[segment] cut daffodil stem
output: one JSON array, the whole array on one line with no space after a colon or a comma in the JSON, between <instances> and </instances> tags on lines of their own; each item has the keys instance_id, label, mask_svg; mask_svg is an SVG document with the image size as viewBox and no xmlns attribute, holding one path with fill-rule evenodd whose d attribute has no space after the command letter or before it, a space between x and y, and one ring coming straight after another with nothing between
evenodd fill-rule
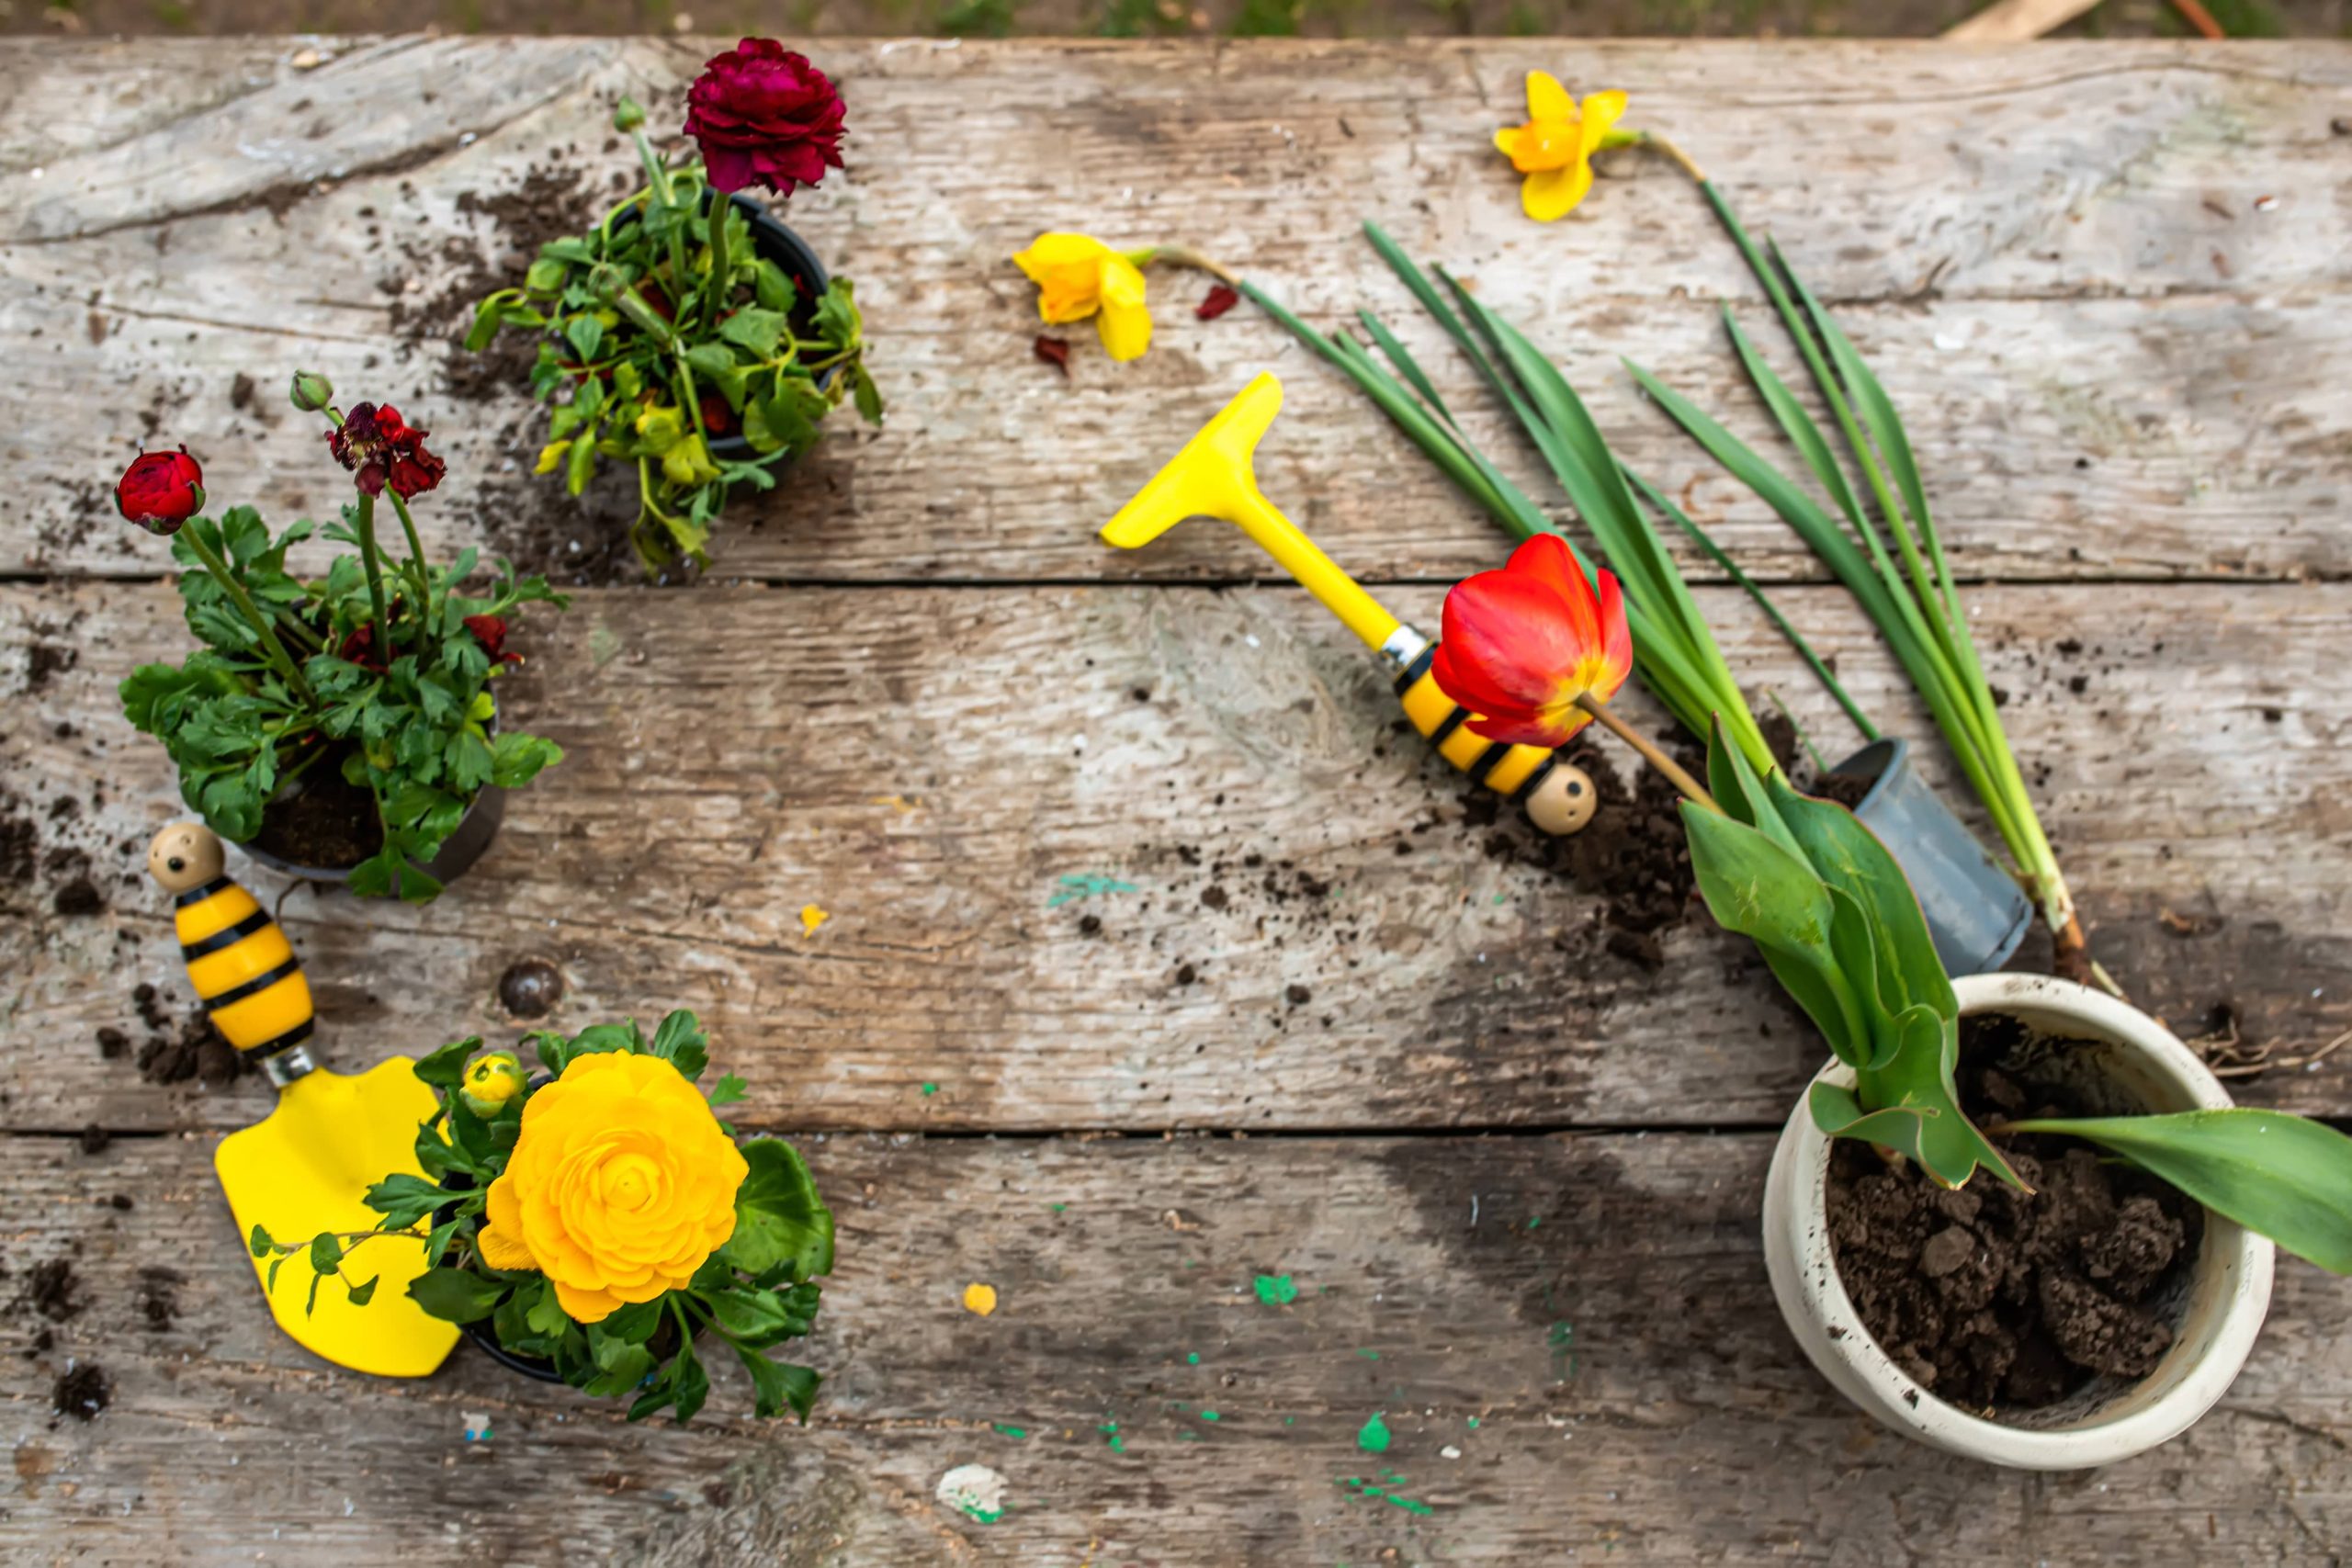
<instances>
[{"instance_id":1,"label":"cut daffodil stem","mask_svg":"<svg viewBox=\"0 0 2352 1568\"><path fill-rule=\"evenodd\" d=\"M1690 773L1645 736L1617 716L1607 705L1587 693L1577 697L1577 705L1637 752L1651 766L1657 770L1687 798L1711 811L1721 812L1714 799Z\"/></svg>"},{"instance_id":2,"label":"cut daffodil stem","mask_svg":"<svg viewBox=\"0 0 2352 1568\"><path fill-rule=\"evenodd\" d=\"M1159 245L1129 254L1129 259L1138 266L1162 263L1188 267L1208 273L1228 286L1238 286L1238 277L1228 269L1199 251L1182 245Z\"/></svg>"}]
</instances>

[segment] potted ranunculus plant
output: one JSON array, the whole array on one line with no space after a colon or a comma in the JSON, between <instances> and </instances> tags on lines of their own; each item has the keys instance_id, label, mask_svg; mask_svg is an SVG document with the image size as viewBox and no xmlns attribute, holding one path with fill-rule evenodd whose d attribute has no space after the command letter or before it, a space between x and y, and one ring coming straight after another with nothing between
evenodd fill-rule
<instances>
[{"instance_id":1,"label":"potted ranunculus plant","mask_svg":"<svg viewBox=\"0 0 2352 1568\"><path fill-rule=\"evenodd\" d=\"M2307 1118L2233 1107L2214 1077L2156 1021L2068 980L2001 974L1949 980L1912 890L1889 851L1842 805L1798 794L1777 769L1761 776L1718 727L1702 784L1674 766L1698 888L1719 925L1754 939L1775 976L1829 1042L1835 1057L1790 1121L1768 1179L1764 1240L1777 1298L1802 1347L1840 1391L1886 1424L1955 1454L2020 1467L2071 1470L2128 1457L2176 1437L2222 1396L2250 1350L2267 1304L2274 1242L2336 1273L2352 1272L2352 1139ZM1469 578L1448 594L1437 681L1489 739L1556 747L1591 717L1628 734L1604 705L1628 665L1622 605L1604 572L1598 595L1562 547L1542 536L1515 552L1508 570Z\"/></svg>"},{"instance_id":2,"label":"potted ranunculus plant","mask_svg":"<svg viewBox=\"0 0 2352 1568\"><path fill-rule=\"evenodd\" d=\"M438 1096L439 1111L419 1130L415 1149L425 1177L391 1175L369 1190L366 1201L382 1216L375 1230L284 1242L257 1229L249 1240L255 1258L300 1258L367 1301L375 1278L354 1279L368 1246L424 1245L429 1266L408 1289L428 1314L451 1322L509 1369L600 1395L628 1396L631 1421L671 1408L682 1425L703 1406L709 1384L696 1345L716 1338L735 1354L752 1378L758 1415L809 1414L820 1378L813 1369L770 1359L764 1352L810 1332L833 1255L833 1221L798 1153L775 1137L739 1141L714 1110L744 1098L744 1081L729 1074L703 1091L709 1045L694 1012L673 1011L648 1039L634 1021L594 1026L571 1038L542 1031L526 1038L544 1073L529 1075L516 1053L485 1050L479 1036L448 1043L416 1063L413 1071Z\"/></svg>"},{"instance_id":3,"label":"potted ranunculus plant","mask_svg":"<svg viewBox=\"0 0 2352 1568\"><path fill-rule=\"evenodd\" d=\"M548 406L548 437L536 466L581 495L603 461L632 467L639 493L630 538L650 576L685 559L707 566L709 528L734 485L773 488L778 469L816 443L824 418L846 400L878 424L884 405L865 362L864 327L849 278L830 276L815 253L752 194L756 186L781 202L842 164L843 104L830 80L805 58L768 39L750 39L711 59L689 90L684 132L700 150L700 163L668 164L646 136L644 108L624 97L614 124L633 138L647 181L585 233L545 243L522 282L482 299L466 345L479 352L507 326L540 336L531 383Z\"/></svg>"},{"instance_id":4,"label":"potted ranunculus plant","mask_svg":"<svg viewBox=\"0 0 2352 1568\"><path fill-rule=\"evenodd\" d=\"M356 893L428 901L485 851L503 813L503 791L523 786L562 754L551 741L498 727L494 681L522 658L506 646L520 605L567 603L537 577L518 579L503 561L482 592L469 592L479 564L470 548L446 567L426 560L408 504L440 483L445 466L393 407L362 402L339 412L324 378L298 372L290 394L296 408L325 416L330 453L352 473L356 493L335 525L299 521L275 536L250 506L208 518L200 466L184 450L141 454L122 476L115 493L123 517L172 540L187 626L202 645L179 664L142 664L119 684L130 722L163 741L178 769L182 797L213 829L280 872L347 885ZM288 549L314 532L355 548L334 558L324 577L303 581L288 570ZM390 502L406 543L398 554L379 539L378 502Z\"/></svg>"}]
</instances>

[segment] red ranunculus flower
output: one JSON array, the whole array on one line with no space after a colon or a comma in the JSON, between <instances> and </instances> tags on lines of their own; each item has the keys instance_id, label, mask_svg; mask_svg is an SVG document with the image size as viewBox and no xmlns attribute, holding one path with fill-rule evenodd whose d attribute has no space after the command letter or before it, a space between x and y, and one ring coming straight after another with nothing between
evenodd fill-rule
<instances>
[{"instance_id":1,"label":"red ranunculus flower","mask_svg":"<svg viewBox=\"0 0 2352 1568\"><path fill-rule=\"evenodd\" d=\"M478 615L464 617L462 623L481 645L492 663L522 663L522 655L503 651L503 646L508 625L503 617L490 615Z\"/></svg>"},{"instance_id":2,"label":"red ranunculus flower","mask_svg":"<svg viewBox=\"0 0 2352 1568\"><path fill-rule=\"evenodd\" d=\"M771 39L744 38L735 49L713 57L688 92L689 112L683 130L699 143L712 188L729 194L753 184L787 197L797 186L819 184L828 167L842 167L838 147L843 131L843 104L830 80L803 56Z\"/></svg>"},{"instance_id":3,"label":"red ranunculus flower","mask_svg":"<svg viewBox=\"0 0 2352 1568\"><path fill-rule=\"evenodd\" d=\"M121 516L165 537L176 532L182 524L203 509L204 496L200 466L183 447L172 452L143 453L133 460L119 480L114 492Z\"/></svg>"},{"instance_id":4,"label":"red ranunculus flower","mask_svg":"<svg viewBox=\"0 0 2352 1568\"><path fill-rule=\"evenodd\" d=\"M428 432L406 426L394 407L363 402L352 407L343 424L326 434L334 457L355 474L357 487L370 496L379 496L388 482L404 501L436 487L447 470L443 460L424 449L423 442Z\"/></svg>"},{"instance_id":5,"label":"red ranunculus flower","mask_svg":"<svg viewBox=\"0 0 2352 1568\"><path fill-rule=\"evenodd\" d=\"M385 673L386 665L375 650L374 626L370 623L358 626L347 635L337 649L337 657L377 673Z\"/></svg>"},{"instance_id":6,"label":"red ranunculus flower","mask_svg":"<svg viewBox=\"0 0 2352 1568\"><path fill-rule=\"evenodd\" d=\"M1559 747L1591 720L1577 703L1582 694L1605 703L1624 683L1634 666L1632 642L1619 585L1610 571L1600 570L1598 595L1561 538L1548 534L1534 536L1516 549L1504 570L1476 574L1451 589L1443 608L1442 638L1430 671L1448 697L1475 714L1467 728L1488 739L1547 747Z\"/></svg>"},{"instance_id":7,"label":"red ranunculus flower","mask_svg":"<svg viewBox=\"0 0 2352 1568\"><path fill-rule=\"evenodd\" d=\"M736 415L723 395L717 393L705 393L700 396L699 405L703 425L708 434L715 437L733 434L737 422Z\"/></svg>"}]
</instances>

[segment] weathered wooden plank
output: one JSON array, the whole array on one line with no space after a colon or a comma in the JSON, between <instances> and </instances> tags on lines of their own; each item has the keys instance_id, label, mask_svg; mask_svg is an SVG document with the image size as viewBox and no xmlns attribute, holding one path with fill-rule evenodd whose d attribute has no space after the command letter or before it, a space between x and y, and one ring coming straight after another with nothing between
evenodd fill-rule
<instances>
[{"instance_id":1,"label":"weathered wooden plank","mask_svg":"<svg viewBox=\"0 0 2352 1568\"><path fill-rule=\"evenodd\" d=\"M2145 1458L2080 1475L2037 1477L1954 1463L1881 1430L1835 1396L1786 1338L1763 1275L1754 1218L1770 1137L1747 1135L1049 1143L838 1139L807 1145L842 1224L841 1262L809 1358L831 1376L808 1430L752 1422L739 1371L717 1367L711 1412L689 1429L625 1426L609 1405L516 1380L466 1346L425 1382L379 1382L324 1368L267 1325L199 1138L127 1140L89 1156L65 1139L0 1139L0 1171L15 1198L10 1270L70 1256L90 1304L62 1324L12 1316L0 1339L14 1353L48 1327L49 1348L0 1360L17 1483L0 1522L0 1551L137 1561L753 1562L801 1564L1180 1563L1665 1562L2324 1562L2352 1535L2352 1307L2340 1283L2287 1260L2263 1340L2227 1399L2188 1436ZM978 1525L934 1501L939 1477L964 1462L988 1463L1011 1483L1002 1520ZM51 1416L50 1386L70 1358L106 1369L113 1404L89 1424ZM176 1314L153 1327L139 1297L168 1259ZM993 1283L1001 1305L984 1320L958 1305L967 1281ZM1358 1431L1377 1412L1393 1436L1385 1454L1363 1452ZM1385 1476L1411 1512L1340 1484ZM1256 1277L1288 1277L1295 1301L1262 1303ZM486 1446L461 1440L468 1411L491 1417Z\"/></svg>"},{"instance_id":2,"label":"weathered wooden plank","mask_svg":"<svg viewBox=\"0 0 2352 1568\"><path fill-rule=\"evenodd\" d=\"M830 1128L1322 1127L1777 1123L1822 1053L1747 951L1697 915L1666 936L1663 977L1610 952L1602 900L1464 817L1462 784L1393 726L1385 680L1333 624L1296 592L1158 589L787 591L709 586L688 592L600 592L531 628L510 719L561 741L571 757L513 803L498 846L454 895L422 911L297 891L281 904L345 1061L516 1027L494 998L509 964L544 956L568 977L559 1024L691 1004L756 1068L750 1122ZM2177 586L1981 589L1970 602L2018 745L2105 957L2144 1003L2196 1035L2218 1005L2286 1055L2352 1026L2352 922L2345 919L2352 695L2336 677L2352 589ZM91 1046L99 1027L138 1028L129 992L141 980L182 994L163 907L137 874L147 835L180 809L163 754L114 715L112 683L140 660L176 653L184 635L162 584L0 589L0 641L77 660L29 690L20 662L0 676L1 778L42 852L87 851L111 908L101 918L53 914L54 874L8 893L28 917L4 922L11 1033L54 1043L0 1063L8 1125L167 1128L247 1121L258 1098L154 1087ZM1837 589L1795 592L1791 609L1888 728L1925 734L1897 675ZM1705 592L1736 668L1779 688L1832 750L1839 723L1744 599ZM2338 1113L2349 1108L2342 1054L2324 1069L2247 1083L2249 1099ZM1412 589L1398 607L1432 621L1437 591ZM1949 789L1951 771L1932 743L1921 761ZM804 905L831 915L805 935Z\"/></svg>"},{"instance_id":3,"label":"weathered wooden plank","mask_svg":"<svg viewBox=\"0 0 2352 1568\"><path fill-rule=\"evenodd\" d=\"M1382 578L1456 576L1491 559L1496 541L1364 405L1250 312L1194 323L1192 279L1162 279L1159 348L1124 369L1082 348L1074 388L1030 359L1031 291L1003 260L1042 226L1083 224L1139 240L1181 236L1235 260L1321 323L1368 302L1412 313L1354 231L1367 216L1460 268L1568 363L1628 458L1695 502L1749 566L1770 576L1817 576L1809 556L1634 399L1612 356L1628 352L1761 430L1733 374L1708 302L1755 294L1697 198L1663 165L1623 160L1585 215L1549 228L1526 223L1486 141L1527 64L1559 62L1557 47L1498 41L1453 47L1285 44L1231 57L1209 47L855 45L827 51L854 103L853 170L794 205L794 220L860 282L898 414L879 439L842 432L777 495L743 503L721 570L753 577L842 580L1250 577L1264 568L1239 540L1212 535L1107 560L1090 530L1252 367L1291 367L1294 402L1269 451L1267 482L1361 572ZM2352 432L2342 292L2352 246L2331 116L2352 69L2339 46L2050 46L1958 54L1880 43L1809 46L1577 45L1580 72L1633 86L1641 117L1698 151L1758 228L1778 228L1905 404L1951 537L1972 572L2017 577L2338 574L2352 569L2338 469ZM519 472L537 447L518 400L459 405L440 386L442 350L399 361L389 312L446 290L459 255L499 236L456 208L573 150L598 182L618 167L600 148L606 101L624 86L659 101L698 60L701 45L604 39L383 43L305 74L217 39L143 46L192 68L229 50L253 90L159 126L100 101L88 112L126 137L0 159L0 330L33 347L0 395L0 447L23 499L0 524L0 562L12 569L136 575L153 552L101 522L110 468L133 440L187 440L210 462L219 491L285 512L332 506L337 491L275 394L293 363L322 367L351 395L391 399L442 434L456 475L425 520L435 538L476 543L519 514L571 515ZM12 127L88 74L78 51L12 46L0 59L32 84L0 111L0 151L40 144ZM451 85L433 107L409 91L426 73ZM261 387L248 409L228 401L240 372ZM266 132L284 157L239 154Z\"/></svg>"}]
</instances>

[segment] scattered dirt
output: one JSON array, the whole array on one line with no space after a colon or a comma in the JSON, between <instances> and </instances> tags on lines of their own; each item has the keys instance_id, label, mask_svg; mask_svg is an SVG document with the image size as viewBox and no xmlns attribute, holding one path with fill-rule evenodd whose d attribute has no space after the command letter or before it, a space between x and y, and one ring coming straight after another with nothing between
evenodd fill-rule
<instances>
[{"instance_id":1,"label":"scattered dirt","mask_svg":"<svg viewBox=\"0 0 2352 1568\"><path fill-rule=\"evenodd\" d=\"M72 671L79 664L79 648L45 642L36 642L28 650L27 693L37 693L45 689L53 676Z\"/></svg>"},{"instance_id":2,"label":"scattered dirt","mask_svg":"<svg viewBox=\"0 0 2352 1568\"><path fill-rule=\"evenodd\" d=\"M517 330L503 331L481 353L468 352L461 344L482 297L516 283L543 243L590 228L628 186L632 173L608 159L576 164L577 149L567 148L526 170L519 185L504 192L460 194L458 211L488 223L489 236L478 242L453 235L437 246L403 245L405 273L446 277L441 288L428 294L393 293L390 322L401 356L447 344L442 384L459 401L504 410L491 447L514 458L478 479L472 520L490 540L489 554L512 558L519 570L576 586L641 582L642 570L626 535L634 505L616 505L594 486L584 498L571 498L554 479L533 476L528 461L543 444L545 410L533 397L529 377L537 354L537 338ZM609 186L601 170L614 169Z\"/></svg>"},{"instance_id":3,"label":"scattered dirt","mask_svg":"<svg viewBox=\"0 0 2352 1568\"><path fill-rule=\"evenodd\" d=\"M164 1332L173 1327L179 1314L177 1289L185 1280L185 1276L172 1269L157 1266L141 1268L135 1301L146 1326L150 1331Z\"/></svg>"},{"instance_id":4,"label":"scattered dirt","mask_svg":"<svg viewBox=\"0 0 2352 1568\"><path fill-rule=\"evenodd\" d=\"M71 1257L61 1256L35 1264L29 1272L17 1301L52 1322L64 1322L77 1315L87 1303L81 1293L81 1283Z\"/></svg>"},{"instance_id":5,"label":"scattered dirt","mask_svg":"<svg viewBox=\"0 0 2352 1568\"><path fill-rule=\"evenodd\" d=\"M209 1016L198 1004L175 1023L153 985L141 983L132 993L141 1019L151 1032L138 1049L135 1064L144 1080L167 1085L197 1079L208 1087L223 1087L251 1068L249 1063L212 1028Z\"/></svg>"},{"instance_id":6,"label":"scattered dirt","mask_svg":"<svg viewBox=\"0 0 2352 1568\"><path fill-rule=\"evenodd\" d=\"M112 1140L110 1134L99 1124L93 1122L86 1125L78 1135L77 1143L81 1154L94 1156L104 1153L110 1147Z\"/></svg>"},{"instance_id":7,"label":"scattered dirt","mask_svg":"<svg viewBox=\"0 0 2352 1568\"><path fill-rule=\"evenodd\" d=\"M1836 1144L1829 1175L1828 1213L1840 1277L1873 1339L1936 1396L1968 1409L2041 1406L2064 1398L2097 1374L2136 1380L2152 1371L2173 1338L2161 1297L2194 1258L2203 1213L2170 1187L2130 1168L2107 1164L2091 1147L2071 1139L2036 1136L2003 1144L2030 1195L1980 1173L1962 1190L1938 1190L1914 1168L1893 1169L1869 1146L1846 1139ZM2013 1019L1964 1019L1959 1078L1963 1106L1976 1121L2083 1113L2079 1098L2046 1077L2049 1061L2078 1043L2033 1038Z\"/></svg>"},{"instance_id":8,"label":"scattered dirt","mask_svg":"<svg viewBox=\"0 0 2352 1568\"><path fill-rule=\"evenodd\" d=\"M514 962L502 976L497 987L500 1001L510 1015L519 1018L537 1019L546 1017L564 994L564 978L555 964L546 959L529 958Z\"/></svg>"},{"instance_id":9,"label":"scattered dirt","mask_svg":"<svg viewBox=\"0 0 2352 1568\"><path fill-rule=\"evenodd\" d=\"M110 1402L112 1391L110 1381L101 1367L95 1362L80 1361L57 1378L52 1386L52 1405L57 1414L72 1416L83 1421L90 1420L106 1409Z\"/></svg>"},{"instance_id":10,"label":"scattered dirt","mask_svg":"<svg viewBox=\"0 0 2352 1568\"><path fill-rule=\"evenodd\" d=\"M91 861L88 852L78 848L62 847L51 851L42 863L55 888L51 908L59 916L87 917L104 913L107 901L91 875Z\"/></svg>"},{"instance_id":11,"label":"scattered dirt","mask_svg":"<svg viewBox=\"0 0 2352 1568\"><path fill-rule=\"evenodd\" d=\"M368 859L382 847L381 825L373 794L367 786L349 784L342 777L339 757L331 755L311 769L299 794L273 800L264 814L261 829L253 840L253 845L294 865L332 870L348 869Z\"/></svg>"}]
</instances>

